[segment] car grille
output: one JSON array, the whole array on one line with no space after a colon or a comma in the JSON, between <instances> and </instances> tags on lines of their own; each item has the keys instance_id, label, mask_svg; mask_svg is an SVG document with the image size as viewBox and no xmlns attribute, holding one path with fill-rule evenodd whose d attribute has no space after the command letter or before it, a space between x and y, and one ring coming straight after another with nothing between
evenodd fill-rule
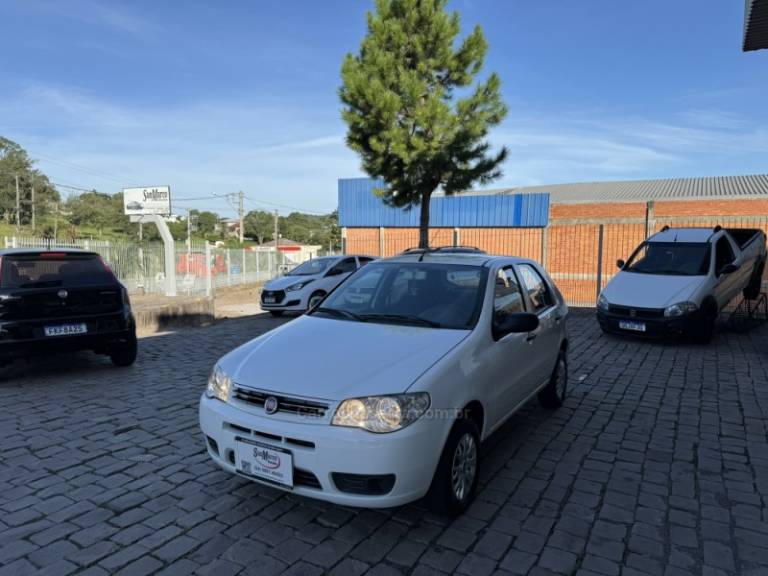
<instances>
[{"instance_id":1,"label":"car grille","mask_svg":"<svg viewBox=\"0 0 768 576\"><path fill-rule=\"evenodd\" d=\"M295 468L293 472L294 484L295 485L307 487L315 489L322 489L322 486L316 476L312 472L298 468Z\"/></svg>"},{"instance_id":2,"label":"car grille","mask_svg":"<svg viewBox=\"0 0 768 576\"><path fill-rule=\"evenodd\" d=\"M333 472L332 477L337 489L346 493L362 495L384 495L390 492L394 485L396 479L394 474L379 475L362 475Z\"/></svg>"},{"instance_id":3,"label":"car grille","mask_svg":"<svg viewBox=\"0 0 768 576\"><path fill-rule=\"evenodd\" d=\"M609 312L615 315L630 318L662 318L664 315L664 309L648 308L637 308L622 306L611 305L609 308Z\"/></svg>"},{"instance_id":4,"label":"car grille","mask_svg":"<svg viewBox=\"0 0 768 576\"><path fill-rule=\"evenodd\" d=\"M313 417L319 418L324 417L329 407L328 405L320 402L285 396L274 394L267 392L241 387L235 387L234 392L234 397L238 400L245 403L263 408L267 398L274 397L277 401L277 407L276 412L295 414L300 416Z\"/></svg>"},{"instance_id":5,"label":"car grille","mask_svg":"<svg viewBox=\"0 0 768 576\"><path fill-rule=\"evenodd\" d=\"M266 297L274 297L275 301L274 303L279 304L284 300L285 296L285 290L275 290L271 291L267 290L263 290L261 297L263 304Z\"/></svg>"}]
</instances>

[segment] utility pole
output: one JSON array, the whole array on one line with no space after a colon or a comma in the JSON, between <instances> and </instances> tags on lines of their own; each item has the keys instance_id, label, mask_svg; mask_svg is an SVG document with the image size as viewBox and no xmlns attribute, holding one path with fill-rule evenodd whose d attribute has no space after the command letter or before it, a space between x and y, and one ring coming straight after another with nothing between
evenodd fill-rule
<instances>
[{"instance_id":1,"label":"utility pole","mask_svg":"<svg viewBox=\"0 0 768 576\"><path fill-rule=\"evenodd\" d=\"M59 210L59 206L58 202L55 202L54 205L55 214L54 227L54 239L56 239L58 235L58 224Z\"/></svg>"},{"instance_id":2,"label":"utility pole","mask_svg":"<svg viewBox=\"0 0 768 576\"><path fill-rule=\"evenodd\" d=\"M191 249L191 230L192 232L191 223L191 209L188 208L187 211L187 247L187 256L186 267L187 275L191 274L190 273Z\"/></svg>"},{"instance_id":3,"label":"utility pole","mask_svg":"<svg viewBox=\"0 0 768 576\"><path fill-rule=\"evenodd\" d=\"M244 194L241 190L239 193L239 205L238 209L239 221L239 239L241 246L244 242Z\"/></svg>"},{"instance_id":4,"label":"utility pole","mask_svg":"<svg viewBox=\"0 0 768 576\"><path fill-rule=\"evenodd\" d=\"M277 275L278 269L277 257L279 252L278 248L279 234L279 222L278 211L274 209L274 235L273 237L275 249L275 275Z\"/></svg>"},{"instance_id":5,"label":"utility pole","mask_svg":"<svg viewBox=\"0 0 768 576\"><path fill-rule=\"evenodd\" d=\"M31 188L31 219L32 233L34 236L35 230L35 190L34 185Z\"/></svg>"},{"instance_id":6,"label":"utility pole","mask_svg":"<svg viewBox=\"0 0 768 576\"><path fill-rule=\"evenodd\" d=\"M16 202L16 232L18 237L20 231L20 198L19 181L19 177L17 173L15 176Z\"/></svg>"}]
</instances>

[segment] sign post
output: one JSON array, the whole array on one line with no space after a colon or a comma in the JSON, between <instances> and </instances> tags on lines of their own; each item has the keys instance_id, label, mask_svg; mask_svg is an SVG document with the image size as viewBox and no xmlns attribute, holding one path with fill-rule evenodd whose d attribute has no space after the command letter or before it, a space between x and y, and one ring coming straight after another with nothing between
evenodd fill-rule
<instances>
[{"instance_id":1,"label":"sign post","mask_svg":"<svg viewBox=\"0 0 768 576\"><path fill-rule=\"evenodd\" d=\"M165 263L165 292L167 297L173 297L177 296L176 273L176 264L175 243L164 218L171 215L171 198L169 186L154 186L156 187L133 188L123 189L124 213L130 217L131 222L145 223L150 222L155 224L164 243Z\"/></svg>"}]
</instances>

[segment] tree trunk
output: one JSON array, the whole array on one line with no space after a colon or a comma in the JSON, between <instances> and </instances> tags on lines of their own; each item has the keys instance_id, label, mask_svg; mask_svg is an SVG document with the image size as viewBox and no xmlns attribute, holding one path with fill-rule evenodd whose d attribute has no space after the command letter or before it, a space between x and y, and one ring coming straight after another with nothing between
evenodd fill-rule
<instances>
[{"instance_id":1,"label":"tree trunk","mask_svg":"<svg viewBox=\"0 0 768 576\"><path fill-rule=\"evenodd\" d=\"M424 249L429 249L429 227L431 191L428 193L423 193L421 200L419 244L419 248Z\"/></svg>"}]
</instances>

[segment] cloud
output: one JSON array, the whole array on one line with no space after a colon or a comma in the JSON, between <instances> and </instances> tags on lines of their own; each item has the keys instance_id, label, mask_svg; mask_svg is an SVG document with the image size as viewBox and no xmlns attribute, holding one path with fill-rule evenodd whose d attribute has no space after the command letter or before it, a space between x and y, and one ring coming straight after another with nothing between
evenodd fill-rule
<instances>
[{"instance_id":1,"label":"cloud","mask_svg":"<svg viewBox=\"0 0 768 576\"><path fill-rule=\"evenodd\" d=\"M114 2L102 2L95 0L70 0L66 2L59 0L32 3L28 4L29 8L53 14L57 16L79 21L88 24L102 27L135 36L144 37L159 33L162 29L159 25Z\"/></svg>"}]
</instances>

